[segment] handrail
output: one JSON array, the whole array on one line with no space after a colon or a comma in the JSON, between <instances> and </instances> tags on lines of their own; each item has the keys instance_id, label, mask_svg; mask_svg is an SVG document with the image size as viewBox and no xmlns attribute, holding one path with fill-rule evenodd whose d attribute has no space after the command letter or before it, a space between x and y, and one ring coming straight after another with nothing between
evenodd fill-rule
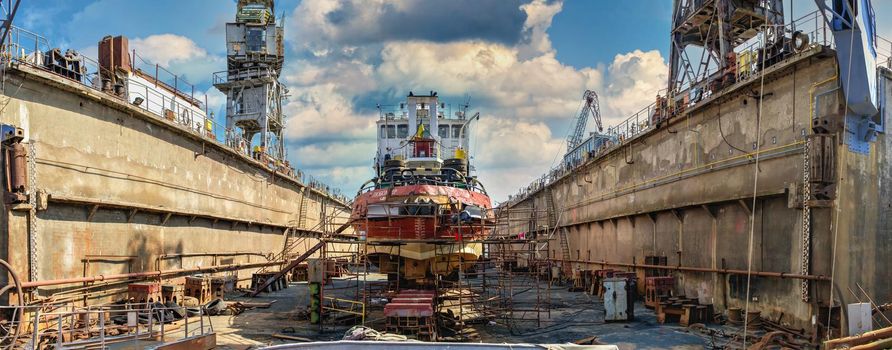
<instances>
[{"instance_id":1,"label":"handrail","mask_svg":"<svg viewBox=\"0 0 892 350\"><path fill-rule=\"evenodd\" d=\"M250 142L243 139L239 132L217 122L213 117L207 106L207 95L204 96L204 103L195 97L195 86L188 82L181 76L175 74L157 64L152 64L137 54L135 50L127 53L133 57L133 69L139 70L149 84L140 83L134 79L129 80L130 88L125 89L123 99L154 116L179 126L200 137L235 151L244 157L263 162L267 168L294 179L303 185L309 187L349 205L350 199L338 189L330 186L301 170L291 168L282 155L271 154L269 150L264 151L264 156L254 156L249 148ZM0 55L0 62L8 64L14 62L43 70L47 70L43 63L44 53L52 50L49 41L42 36L16 26L11 26L9 38ZM99 76L113 76L115 72L110 72L101 67L98 61L82 54L77 53L77 60L82 64L80 72L74 72L80 79L68 78L90 89L105 93ZM165 91L173 94L172 99ZM111 94L117 98L123 97ZM137 98L142 100L137 104Z\"/></svg>"},{"instance_id":2,"label":"handrail","mask_svg":"<svg viewBox=\"0 0 892 350\"><path fill-rule=\"evenodd\" d=\"M609 127L604 134L616 138L603 143L598 149L591 151L591 158L598 158L605 155L634 137L651 129L652 125L651 118L654 114L656 109L656 103L651 103L613 127ZM572 152L579 152L586 143L593 142L591 136L578 147L564 155L568 160L554 166L509 197L503 204L510 205L521 201L567 174L571 172L577 167L585 163L581 154L573 155ZM813 11L785 25L784 32L791 34L797 32L805 34L809 39L810 46L824 46L833 48L834 44L825 21L819 11ZM683 90L678 92L679 96L698 91L709 85L711 81L720 77L719 72L714 70L705 73L703 79L692 82ZM892 42L878 36L878 42L888 44L888 50L878 50L878 66L885 64L892 69ZM736 47L734 51L739 54L746 52L756 52L764 47L759 35ZM690 102L690 107L707 99L701 96ZM758 67L750 67L750 72L756 72ZM749 79L755 78L754 73Z\"/></svg>"}]
</instances>

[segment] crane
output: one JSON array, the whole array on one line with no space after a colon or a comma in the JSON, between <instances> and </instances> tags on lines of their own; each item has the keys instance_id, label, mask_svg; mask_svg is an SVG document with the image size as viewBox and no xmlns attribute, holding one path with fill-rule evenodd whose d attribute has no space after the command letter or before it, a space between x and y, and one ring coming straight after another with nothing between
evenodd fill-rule
<instances>
[{"instance_id":1,"label":"crane","mask_svg":"<svg viewBox=\"0 0 892 350\"><path fill-rule=\"evenodd\" d=\"M0 20L0 45L5 45L5 41L8 36L11 29L12 23L14 19L20 4L20 0L15 0L14 4L12 0L8 0L4 5L2 0L0 0L0 6L6 14L6 18Z\"/></svg>"},{"instance_id":2,"label":"crane","mask_svg":"<svg viewBox=\"0 0 892 350\"><path fill-rule=\"evenodd\" d=\"M568 135L567 142L567 152L571 151L583 141L589 115L590 113L595 122L599 132L603 131L600 113L598 96L593 90L586 90L583 95L584 104L579 114L573 131Z\"/></svg>"}]
</instances>

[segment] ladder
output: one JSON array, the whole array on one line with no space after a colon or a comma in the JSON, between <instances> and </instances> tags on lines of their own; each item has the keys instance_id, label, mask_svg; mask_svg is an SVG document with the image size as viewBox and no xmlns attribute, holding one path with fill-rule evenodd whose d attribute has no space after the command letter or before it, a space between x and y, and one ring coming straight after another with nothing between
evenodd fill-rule
<instances>
[{"instance_id":1,"label":"ladder","mask_svg":"<svg viewBox=\"0 0 892 350\"><path fill-rule=\"evenodd\" d=\"M560 242L562 250L562 255L563 261L562 265L565 272L569 272L571 265L569 261L572 257L571 256L569 245L569 240L567 234L568 229L564 228L559 228L560 236Z\"/></svg>"},{"instance_id":2,"label":"ladder","mask_svg":"<svg viewBox=\"0 0 892 350\"><path fill-rule=\"evenodd\" d=\"M552 191L550 186L547 186L543 192L547 204L548 222L549 229L558 231L561 248L562 258L562 272L567 275L571 269L571 265L569 261L571 258L570 253L569 242L566 229L558 227L560 223L560 218L564 211L555 204Z\"/></svg>"},{"instance_id":3,"label":"ladder","mask_svg":"<svg viewBox=\"0 0 892 350\"><path fill-rule=\"evenodd\" d=\"M301 200L300 204L299 209L298 223L297 228L302 229L306 228L308 208L308 191L306 188L301 196Z\"/></svg>"},{"instance_id":4,"label":"ladder","mask_svg":"<svg viewBox=\"0 0 892 350\"><path fill-rule=\"evenodd\" d=\"M553 228L557 227L558 222L557 209L555 204L550 186L547 186L544 191L544 195L546 200L547 218L548 227Z\"/></svg>"}]
</instances>

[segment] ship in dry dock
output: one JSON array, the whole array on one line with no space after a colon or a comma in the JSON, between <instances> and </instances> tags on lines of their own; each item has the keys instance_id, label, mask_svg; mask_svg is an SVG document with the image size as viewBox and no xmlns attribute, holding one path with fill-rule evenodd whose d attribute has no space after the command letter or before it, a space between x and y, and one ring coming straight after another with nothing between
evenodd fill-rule
<instances>
[{"instance_id":1,"label":"ship in dry dock","mask_svg":"<svg viewBox=\"0 0 892 350\"><path fill-rule=\"evenodd\" d=\"M468 125L480 115L467 116L468 106L463 106L451 116L445 103L440 102L436 92L431 91L429 95L415 95L412 91L396 112L383 111L377 123L379 132L374 167L377 176L363 185L355 199L351 219L355 231L368 241L368 256L381 270L395 278L423 282L441 275L454 277L458 272L472 268L481 254L481 244L472 242L485 236L489 231L485 221L492 221L491 201L482 184L470 173Z\"/></svg>"}]
</instances>

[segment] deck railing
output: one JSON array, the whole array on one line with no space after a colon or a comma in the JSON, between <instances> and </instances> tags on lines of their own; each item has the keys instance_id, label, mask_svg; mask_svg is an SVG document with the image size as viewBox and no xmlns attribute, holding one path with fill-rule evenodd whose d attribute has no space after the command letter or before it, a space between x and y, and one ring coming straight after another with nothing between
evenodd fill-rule
<instances>
[{"instance_id":1,"label":"deck railing","mask_svg":"<svg viewBox=\"0 0 892 350\"><path fill-rule=\"evenodd\" d=\"M608 128L604 134L616 137L614 142L606 142L599 148L592 151L588 159L580 158L572 162L562 162L554 166L545 173L532 181L526 186L510 196L504 204L510 204L518 202L538 191L582 165L588 160L599 158L625 142L650 129L657 104L652 103L616 125ZM832 32L820 11L814 11L786 24L782 30L787 40L791 40L793 33L803 33L808 39L808 47L822 47L834 48ZM676 96L688 96L686 108L693 107L709 98L712 93L709 88L716 79L722 79L722 74L714 68L697 75L696 79L685 86ZM877 66L892 69L892 42L882 37L877 37ZM759 57L758 53L765 47L762 35L758 35L733 49L738 56L749 54ZM751 74L737 77L739 82L757 78L761 63L754 60L747 69Z\"/></svg>"},{"instance_id":2,"label":"deck railing","mask_svg":"<svg viewBox=\"0 0 892 350\"><path fill-rule=\"evenodd\" d=\"M207 107L207 95L196 96L195 86L182 77L157 64L152 63L137 54L135 50L127 53L131 56L132 66L135 73L149 83L143 83L131 78L126 86L103 86L102 77L110 77L114 75L101 67L97 60L73 51L70 58L78 63L69 68L58 68L59 72L48 69L45 63L45 54L53 50L48 40L40 35L12 25L8 40L3 48L2 59L4 63L15 62L59 74L90 89L106 93L136 106L154 116L179 126L184 130L207 140L234 150L245 157L260 161L268 168L294 178L305 185L346 203L351 200L338 189L330 186L301 170L295 170L287 164L284 155L273 154L266 151L262 154L256 154L250 148L251 143L243 139L240 132L217 122ZM215 73L214 80L219 78Z\"/></svg>"},{"instance_id":3,"label":"deck railing","mask_svg":"<svg viewBox=\"0 0 892 350\"><path fill-rule=\"evenodd\" d=\"M206 335L214 332L211 320L203 306L198 308L198 315L190 316L189 310L179 307L169 307L154 303L129 303L97 306L79 307L68 304L47 306L49 305L0 306L0 312L11 317L5 324L6 335L0 342L0 349L41 348L50 347L62 349L79 348L108 348L111 344L149 340L171 340ZM182 316L173 316L182 312Z\"/></svg>"}]
</instances>

